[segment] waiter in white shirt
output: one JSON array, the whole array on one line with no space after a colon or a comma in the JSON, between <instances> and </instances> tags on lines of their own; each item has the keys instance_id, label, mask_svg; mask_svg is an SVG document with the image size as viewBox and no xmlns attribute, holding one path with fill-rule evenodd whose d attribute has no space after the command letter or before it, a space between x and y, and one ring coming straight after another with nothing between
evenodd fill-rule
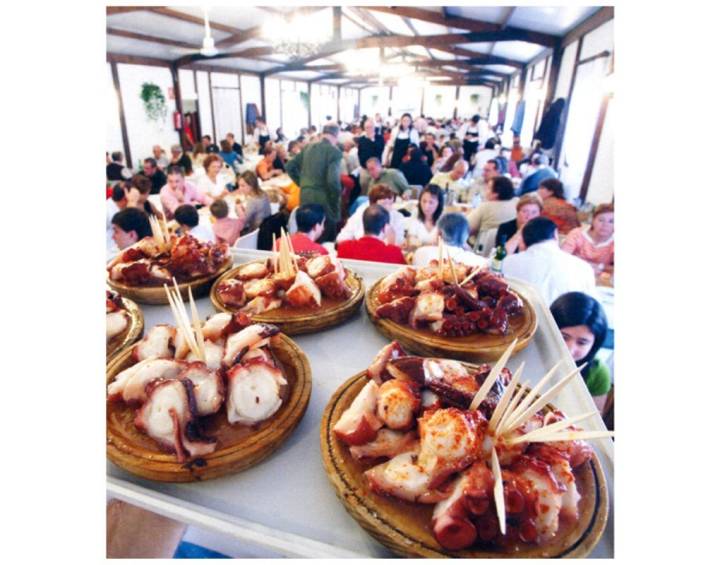
<instances>
[{"instance_id":1,"label":"waiter in white shirt","mask_svg":"<svg viewBox=\"0 0 720 565\"><path fill-rule=\"evenodd\" d=\"M527 250L504 258L502 269L505 276L517 278L533 285L548 306L559 296L568 292L577 291L593 295L595 288L595 279L593 269L587 262L561 250L559 246L557 226L551 219L536 216L523 227L522 234Z\"/></svg>"}]
</instances>

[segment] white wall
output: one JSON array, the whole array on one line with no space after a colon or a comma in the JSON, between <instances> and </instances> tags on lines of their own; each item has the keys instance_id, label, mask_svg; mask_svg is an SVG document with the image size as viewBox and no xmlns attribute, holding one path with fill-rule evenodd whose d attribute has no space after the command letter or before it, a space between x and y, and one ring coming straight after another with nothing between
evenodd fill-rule
<instances>
[{"instance_id":1,"label":"white wall","mask_svg":"<svg viewBox=\"0 0 720 565\"><path fill-rule=\"evenodd\" d=\"M424 106L423 109L425 116L432 117L436 119L452 118L455 102L456 86L427 86L425 90Z\"/></svg>"},{"instance_id":2,"label":"white wall","mask_svg":"<svg viewBox=\"0 0 720 565\"><path fill-rule=\"evenodd\" d=\"M414 118L420 115L420 111L422 99L422 88L410 86L394 86L392 89L392 97L391 104L393 117L399 119L404 113L408 113Z\"/></svg>"},{"instance_id":3,"label":"white wall","mask_svg":"<svg viewBox=\"0 0 720 565\"><path fill-rule=\"evenodd\" d=\"M586 200L596 205L599 204L612 202L614 195L614 123L613 98L611 97L609 102L594 166L587 194Z\"/></svg>"},{"instance_id":4,"label":"white wall","mask_svg":"<svg viewBox=\"0 0 720 565\"><path fill-rule=\"evenodd\" d=\"M265 118L266 117L268 128L274 131L281 123L280 98L280 79L266 78L265 81L265 90L267 110Z\"/></svg>"},{"instance_id":5,"label":"white wall","mask_svg":"<svg viewBox=\"0 0 720 565\"><path fill-rule=\"evenodd\" d=\"M234 134L236 140L241 138L242 127L240 97L238 75L233 73L222 73L215 72L211 73L212 82L213 106L215 117L215 128L216 134L215 139L218 144L220 140L225 138L226 134L230 132Z\"/></svg>"},{"instance_id":6,"label":"white wall","mask_svg":"<svg viewBox=\"0 0 720 565\"><path fill-rule=\"evenodd\" d=\"M356 89L348 88L340 88L340 114L339 119L344 122L352 122L355 117L355 109L358 99Z\"/></svg>"},{"instance_id":7,"label":"white wall","mask_svg":"<svg viewBox=\"0 0 720 565\"><path fill-rule=\"evenodd\" d=\"M581 60L597 54L605 50L614 51L614 20L610 20L604 24L584 36L581 54Z\"/></svg>"},{"instance_id":8,"label":"white wall","mask_svg":"<svg viewBox=\"0 0 720 565\"><path fill-rule=\"evenodd\" d=\"M200 122L200 136L209 135L214 139L215 135L214 130L210 95L209 76L208 72L202 71L196 71L198 103L198 110Z\"/></svg>"},{"instance_id":9,"label":"white wall","mask_svg":"<svg viewBox=\"0 0 720 565\"><path fill-rule=\"evenodd\" d=\"M332 121L337 121L337 100L338 90L336 85L324 85L313 83L311 85L311 101L312 123L320 132L327 119L328 115Z\"/></svg>"},{"instance_id":10,"label":"white wall","mask_svg":"<svg viewBox=\"0 0 720 565\"><path fill-rule=\"evenodd\" d=\"M119 102L117 94L115 90L112 75L111 66L108 62L107 66L106 117L106 150L111 154L116 151L124 151L119 113Z\"/></svg>"},{"instance_id":11,"label":"white wall","mask_svg":"<svg viewBox=\"0 0 720 565\"><path fill-rule=\"evenodd\" d=\"M388 115L389 101L389 87L368 87L361 90L360 115L374 116L378 112L384 117Z\"/></svg>"},{"instance_id":12,"label":"white wall","mask_svg":"<svg viewBox=\"0 0 720 565\"><path fill-rule=\"evenodd\" d=\"M303 101L301 93L307 92L307 83L298 81L293 81L281 80L282 108L282 125L285 136L291 139L296 138L299 134L301 128L307 127L308 121L308 111ZM273 134L281 124L272 127ZM269 104L266 93L266 102Z\"/></svg>"},{"instance_id":13,"label":"white wall","mask_svg":"<svg viewBox=\"0 0 720 565\"><path fill-rule=\"evenodd\" d=\"M479 114L483 117L487 116L489 112L489 107L492 96L492 88L481 86L461 86L460 89L458 103L458 118L470 118L475 114ZM479 95L479 102L473 103L471 97L476 94ZM452 110L448 116L452 117Z\"/></svg>"},{"instance_id":14,"label":"white wall","mask_svg":"<svg viewBox=\"0 0 720 565\"><path fill-rule=\"evenodd\" d=\"M562 56L560 68L557 81L556 92L556 99L561 97L567 99L569 92L574 66L578 45L578 41L575 41L565 48Z\"/></svg>"},{"instance_id":15,"label":"white wall","mask_svg":"<svg viewBox=\"0 0 720 565\"><path fill-rule=\"evenodd\" d=\"M243 107L243 121L245 118L247 104L255 103L261 115L264 117L265 108L263 108L260 84L260 80L258 76L242 74L241 77L241 84Z\"/></svg>"},{"instance_id":16,"label":"white wall","mask_svg":"<svg viewBox=\"0 0 720 565\"><path fill-rule=\"evenodd\" d=\"M158 144L165 148L168 153L171 145L179 142L179 136L173 125L173 113L175 109L175 101L170 99L169 92L173 87L171 74L168 68L140 65L118 64L118 72L123 101L131 155L133 160L132 166L136 169L139 160L152 156L152 146ZM165 118L157 122L152 122L147 118L142 100L140 96L142 85L145 81L157 84L161 89L166 99L167 112Z\"/></svg>"}]
</instances>

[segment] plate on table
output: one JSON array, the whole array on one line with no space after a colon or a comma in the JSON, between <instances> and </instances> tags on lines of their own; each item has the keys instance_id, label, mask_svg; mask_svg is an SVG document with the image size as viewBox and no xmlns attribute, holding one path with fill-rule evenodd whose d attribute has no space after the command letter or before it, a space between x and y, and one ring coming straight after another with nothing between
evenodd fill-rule
<instances>
[{"instance_id":1,"label":"plate on table","mask_svg":"<svg viewBox=\"0 0 720 565\"><path fill-rule=\"evenodd\" d=\"M311 371L307 357L294 341L282 334L277 334L270 338L269 347L287 382L281 389L282 405L272 416L254 425L230 424L227 417L225 404L217 413L201 418L203 434L217 439L217 445L212 453L180 463L175 454L163 451L153 439L139 430L135 425L136 410L121 401L107 401L106 427L107 439L107 456L110 461L129 472L147 479L168 482L187 482L211 479L238 472L257 464L275 451L291 434L302 418L307 408L312 388ZM106 383L111 383L120 372L134 364L132 349L128 349L109 364L106 371Z\"/></svg>"},{"instance_id":2,"label":"plate on table","mask_svg":"<svg viewBox=\"0 0 720 565\"><path fill-rule=\"evenodd\" d=\"M473 362L480 362L498 359L505 349L517 338L516 353L527 347L537 330L538 323L537 316L531 303L519 292L513 290L523 301L522 313L509 318L508 332L503 335L484 333L475 333L463 336L443 336L425 328L415 328L394 321L389 318L380 318L376 312L381 305L378 296L383 279L379 279L369 290L366 299L366 309L375 327L385 336L391 340L396 340L408 350L421 355L444 357Z\"/></svg>"},{"instance_id":3,"label":"plate on table","mask_svg":"<svg viewBox=\"0 0 720 565\"><path fill-rule=\"evenodd\" d=\"M467 549L453 551L442 547L434 537L432 528L433 504L411 503L395 497L381 495L372 491L363 472L379 463L377 459L366 462L358 461L351 456L349 447L338 439L332 429L368 381L366 370L347 380L334 394L325 408L321 425L321 448L324 467L338 497L348 512L367 533L398 555L407 557L516 558L542 557L547 558L583 558L588 556L599 541L606 526L608 515L608 491L602 468L596 454L573 470L576 485L581 496L578 507L579 517L575 523L561 523L558 533L548 542L538 545L520 542L511 549L480 545L477 541ZM468 368L478 368L469 364L463 364Z\"/></svg>"},{"instance_id":4,"label":"plate on table","mask_svg":"<svg viewBox=\"0 0 720 565\"><path fill-rule=\"evenodd\" d=\"M314 333L340 324L352 316L359 308L362 302L365 291L362 279L352 271L345 268L346 277L345 282L351 294L348 298L331 298L323 295L321 305L317 307L296 307L287 305L259 314L247 314L256 323L268 323L278 326L283 333L290 335L296 335ZM215 281L210 292L210 298L214 306L218 311L232 313L240 309L226 305L220 297L217 287L224 282L234 278L240 270L252 264L261 264L267 261L263 259L242 264L225 273Z\"/></svg>"},{"instance_id":5,"label":"plate on table","mask_svg":"<svg viewBox=\"0 0 720 565\"><path fill-rule=\"evenodd\" d=\"M144 319L142 311L135 302L121 296L120 301L122 305L122 309L126 312L129 319L126 329L106 342L106 362L111 361L113 357L133 344L142 337L144 326Z\"/></svg>"},{"instance_id":6,"label":"plate on table","mask_svg":"<svg viewBox=\"0 0 720 565\"><path fill-rule=\"evenodd\" d=\"M108 273L106 284L123 296L144 304L168 304L167 296L163 286L133 286L121 283L111 280ZM233 263L232 257L228 257L216 272L187 282L177 283L184 300L188 298L188 289L192 289L193 297L198 298L207 296L214 281L220 276L231 268Z\"/></svg>"}]
</instances>

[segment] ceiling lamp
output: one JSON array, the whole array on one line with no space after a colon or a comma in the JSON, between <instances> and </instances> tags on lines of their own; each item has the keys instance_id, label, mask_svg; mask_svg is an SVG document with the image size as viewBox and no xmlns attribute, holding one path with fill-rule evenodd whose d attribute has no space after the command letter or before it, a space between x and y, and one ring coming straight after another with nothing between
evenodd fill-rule
<instances>
[{"instance_id":1,"label":"ceiling lamp","mask_svg":"<svg viewBox=\"0 0 720 565\"><path fill-rule=\"evenodd\" d=\"M205 36L203 39L203 46L200 52L203 56L212 57L218 54L218 51L214 44L214 40L211 35L209 23L208 11L206 7L204 10Z\"/></svg>"},{"instance_id":2,"label":"ceiling lamp","mask_svg":"<svg viewBox=\"0 0 720 565\"><path fill-rule=\"evenodd\" d=\"M319 32L317 22L313 22L307 15L298 14L287 18L282 16L270 19L263 26L263 37L272 43L272 47L276 52L286 55L292 59L302 59L314 55L319 52L321 47L330 40L330 34Z\"/></svg>"}]
</instances>

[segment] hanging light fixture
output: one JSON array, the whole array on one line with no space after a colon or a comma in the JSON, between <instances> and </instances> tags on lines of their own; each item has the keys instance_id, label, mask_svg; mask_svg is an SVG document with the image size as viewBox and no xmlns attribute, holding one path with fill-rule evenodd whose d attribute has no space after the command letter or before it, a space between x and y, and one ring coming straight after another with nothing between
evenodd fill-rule
<instances>
[{"instance_id":1,"label":"hanging light fixture","mask_svg":"<svg viewBox=\"0 0 720 565\"><path fill-rule=\"evenodd\" d=\"M204 11L205 35L203 39L203 46L200 52L203 56L212 57L218 54L218 50L215 46L214 40L211 34L209 23L208 10L205 6Z\"/></svg>"},{"instance_id":2,"label":"hanging light fixture","mask_svg":"<svg viewBox=\"0 0 720 565\"><path fill-rule=\"evenodd\" d=\"M312 21L308 15L297 14L290 17L281 16L270 20L263 25L263 37L272 43L273 49L277 52L288 56L292 59L302 59L314 55L320 50L321 46L330 40L330 34L319 32L317 23Z\"/></svg>"}]
</instances>

